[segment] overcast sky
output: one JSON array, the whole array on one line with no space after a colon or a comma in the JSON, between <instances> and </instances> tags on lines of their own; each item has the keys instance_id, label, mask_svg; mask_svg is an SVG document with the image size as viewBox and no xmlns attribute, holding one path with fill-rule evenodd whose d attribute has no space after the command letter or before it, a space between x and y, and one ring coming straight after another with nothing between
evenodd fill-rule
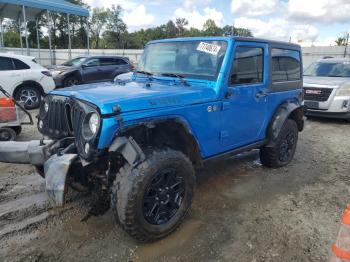
<instances>
[{"instance_id":1,"label":"overcast sky","mask_svg":"<svg viewBox=\"0 0 350 262\"><path fill-rule=\"evenodd\" d=\"M254 36L282 40L289 40L290 36L295 41L299 40L308 41L315 41L329 43L333 44L336 37L341 35L350 30L350 24L349 20L350 12L350 0L215 0L150 0L146 1L136 0L84 0L90 5L94 7L109 7L113 4L120 4L124 10L123 14L123 18L131 32L140 28L151 27L165 23L170 19L174 19L178 17L185 17L189 22L189 26L201 28L205 21L210 18L214 20L220 26L234 23L235 26L248 28L252 30Z\"/></svg>"}]
</instances>

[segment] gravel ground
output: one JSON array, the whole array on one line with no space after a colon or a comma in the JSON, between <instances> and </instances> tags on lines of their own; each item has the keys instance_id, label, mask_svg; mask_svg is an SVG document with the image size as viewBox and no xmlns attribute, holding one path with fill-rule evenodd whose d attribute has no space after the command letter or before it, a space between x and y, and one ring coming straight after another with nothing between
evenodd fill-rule
<instances>
[{"instance_id":1,"label":"gravel ground","mask_svg":"<svg viewBox=\"0 0 350 262\"><path fill-rule=\"evenodd\" d=\"M179 229L167 238L152 244L138 244L114 224L111 212L99 217L92 217L85 222L81 222L87 213L89 205L89 195L72 194L67 205L63 208L57 209L51 208L44 190L44 180L28 165L18 165L0 164L0 261L176 261L326 261L331 243L335 240L341 214L350 198L350 124L342 121L312 119L307 121L305 131L301 133L295 159L288 167L277 169L263 168L259 162L257 150L207 165L198 175L198 183L191 213ZM19 140L40 138L34 127L24 127L24 131Z\"/></svg>"}]
</instances>

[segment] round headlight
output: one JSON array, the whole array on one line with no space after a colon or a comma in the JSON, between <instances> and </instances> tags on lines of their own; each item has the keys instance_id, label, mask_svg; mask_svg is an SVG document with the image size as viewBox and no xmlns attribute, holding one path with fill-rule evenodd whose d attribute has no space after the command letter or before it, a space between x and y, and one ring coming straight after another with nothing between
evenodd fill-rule
<instances>
[{"instance_id":1,"label":"round headlight","mask_svg":"<svg viewBox=\"0 0 350 262\"><path fill-rule=\"evenodd\" d=\"M92 113L90 116L89 120L88 124L89 122L89 128L92 134L95 135L98 130L100 119L99 115L95 113Z\"/></svg>"}]
</instances>

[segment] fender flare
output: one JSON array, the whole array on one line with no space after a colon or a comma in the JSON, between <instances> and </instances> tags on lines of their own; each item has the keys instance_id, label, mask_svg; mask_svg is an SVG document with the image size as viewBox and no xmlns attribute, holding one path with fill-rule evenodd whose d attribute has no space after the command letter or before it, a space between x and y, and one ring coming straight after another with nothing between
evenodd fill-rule
<instances>
[{"instance_id":1,"label":"fender flare","mask_svg":"<svg viewBox=\"0 0 350 262\"><path fill-rule=\"evenodd\" d=\"M268 143L266 146L270 147L274 145L286 120L290 118L291 114L297 110L297 119L295 119L298 125L299 132L303 130L304 122L303 118L304 112L304 107L299 101L291 100L293 101L289 101L285 102L279 106L275 112L271 121L268 127L267 133Z\"/></svg>"},{"instance_id":2,"label":"fender flare","mask_svg":"<svg viewBox=\"0 0 350 262\"><path fill-rule=\"evenodd\" d=\"M119 152L131 166L135 166L144 161L145 159L145 155L140 147L135 140L131 137L127 138L128 137L117 137L113 142L109 148L109 152Z\"/></svg>"},{"instance_id":3,"label":"fender flare","mask_svg":"<svg viewBox=\"0 0 350 262\"><path fill-rule=\"evenodd\" d=\"M156 118L150 118L144 119L139 122L123 127L122 132L117 132L109 148L109 152L120 152L130 165L134 166L141 162L145 160L145 156L142 150L136 141L131 137L124 136L129 129L132 129L142 125L152 127L157 124L168 121L173 121L181 125L186 133L192 138L195 145L196 158L200 165L202 165L202 156L201 154L202 150L201 145L194 134L191 127L186 120L181 117L175 116L163 118L164 117Z\"/></svg>"}]
</instances>

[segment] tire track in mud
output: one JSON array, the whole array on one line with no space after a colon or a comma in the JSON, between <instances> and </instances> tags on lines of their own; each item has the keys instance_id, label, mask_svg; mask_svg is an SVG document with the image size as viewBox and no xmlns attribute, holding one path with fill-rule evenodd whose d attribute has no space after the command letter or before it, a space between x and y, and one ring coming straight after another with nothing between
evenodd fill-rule
<instances>
[{"instance_id":1,"label":"tire track in mud","mask_svg":"<svg viewBox=\"0 0 350 262\"><path fill-rule=\"evenodd\" d=\"M3 177L9 180L1 186L0 195L0 256L9 247L14 244L18 245L18 241L25 243L37 237L38 229L42 229L57 221L66 213L75 208L75 206L80 205L84 199L81 194L70 192L65 206L61 208L53 208L45 191L45 180L38 174L31 172L31 168L23 166L24 171L29 168L30 172L25 172L20 177L11 173L2 174ZM0 164L0 171L2 164Z\"/></svg>"}]
</instances>

